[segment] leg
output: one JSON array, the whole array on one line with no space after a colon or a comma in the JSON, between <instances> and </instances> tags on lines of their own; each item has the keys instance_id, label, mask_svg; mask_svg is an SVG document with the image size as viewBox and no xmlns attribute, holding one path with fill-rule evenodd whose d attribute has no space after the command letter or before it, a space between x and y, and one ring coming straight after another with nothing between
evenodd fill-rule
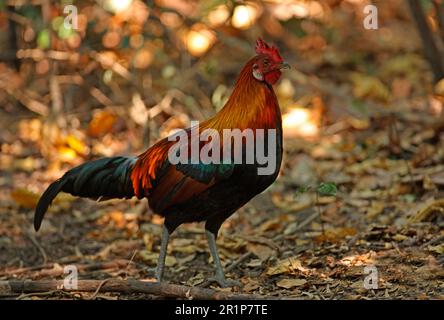
<instances>
[{"instance_id":1,"label":"leg","mask_svg":"<svg viewBox=\"0 0 444 320\"><path fill-rule=\"evenodd\" d=\"M240 286L242 285L239 282L231 280L227 280L225 277L224 273L218 253L216 243L216 239L215 234L210 231L206 230L206 234L209 246L210 252L212 256L216 269L215 276L210 278L209 281L214 281L218 283L221 287Z\"/></svg>"},{"instance_id":2,"label":"leg","mask_svg":"<svg viewBox=\"0 0 444 320\"><path fill-rule=\"evenodd\" d=\"M156 278L158 282L161 282L163 274L165 263L169 238L169 232L165 225L163 227L163 231L162 235L160 252L159 254L156 272Z\"/></svg>"}]
</instances>

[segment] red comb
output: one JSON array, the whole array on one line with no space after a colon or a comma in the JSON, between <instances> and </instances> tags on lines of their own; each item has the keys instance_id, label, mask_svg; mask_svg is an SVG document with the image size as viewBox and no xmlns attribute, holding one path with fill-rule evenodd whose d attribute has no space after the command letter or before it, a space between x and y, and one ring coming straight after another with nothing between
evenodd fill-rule
<instances>
[{"instance_id":1,"label":"red comb","mask_svg":"<svg viewBox=\"0 0 444 320\"><path fill-rule=\"evenodd\" d=\"M266 55L270 55L274 61L278 62L282 62L283 60L279 53L278 49L274 46L269 46L262 38L258 38L256 42L256 45L255 50L258 55L262 54Z\"/></svg>"}]
</instances>

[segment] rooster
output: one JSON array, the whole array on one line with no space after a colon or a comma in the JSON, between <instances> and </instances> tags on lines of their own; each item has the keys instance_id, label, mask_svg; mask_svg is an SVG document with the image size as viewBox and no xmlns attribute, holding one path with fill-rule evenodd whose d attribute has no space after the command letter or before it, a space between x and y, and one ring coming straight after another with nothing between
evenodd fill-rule
<instances>
[{"instance_id":1,"label":"rooster","mask_svg":"<svg viewBox=\"0 0 444 320\"><path fill-rule=\"evenodd\" d=\"M39 200L35 211L34 228L38 231L46 211L59 192L65 192L76 196L102 200L117 198L147 198L151 209L165 218L164 222L159 256L156 271L156 278L159 283L162 279L169 237L177 227L184 223L204 221L209 248L216 268L215 275L209 279L223 287L238 285L237 281L226 279L217 250L216 243L217 234L223 222L252 198L263 191L275 181L279 172L282 156L282 134L281 115L278 101L272 87L281 77L281 69L289 68L288 64L284 62L277 48L269 45L260 38L256 41L256 55L246 63L239 75L231 95L222 109L213 117L200 124L198 130L210 129L220 133L225 129L264 129L263 139L267 140L268 129L273 129L276 137L274 148L267 151L275 157L276 165L271 174L263 175L258 174L258 161L249 164L243 163L181 163L173 164L169 159L169 151L175 143L175 139L166 138L157 142L139 156L117 157L108 157L85 163L70 170L48 187ZM245 153L245 146L241 144L241 149ZM199 148L206 144L199 143Z\"/></svg>"}]
</instances>

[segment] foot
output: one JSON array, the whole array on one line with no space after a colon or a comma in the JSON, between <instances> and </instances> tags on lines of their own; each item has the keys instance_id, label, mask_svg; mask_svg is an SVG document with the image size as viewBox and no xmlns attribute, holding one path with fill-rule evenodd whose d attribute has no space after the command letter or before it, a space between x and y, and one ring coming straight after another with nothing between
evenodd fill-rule
<instances>
[{"instance_id":1,"label":"foot","mask_svg":"<svg viewBox=\"0 0 444 320\"><path fill-rule=\"evenodd\" d=\"M227 280L224 276L220 276L216 275L215 276L208 278L207 282L210 283L214 283L214 282L218 283L219 286L223 288L232 287L242 287L242 285L239 281L228 279Z\"/></svg>"},{"instance_id":2,"label":"foot","mask_svg":"<svg viewBox=\"0 0 444 320\"><path fill-rule=\"evenodd\" d=\"M154 275L153 279L154 278L156 282L160 283L161 282L161 278L162 278L158 273L158 269L156 268L149 268L147 269L149 275L150 274L154 274Z\"/></svg>"}]
</instances>

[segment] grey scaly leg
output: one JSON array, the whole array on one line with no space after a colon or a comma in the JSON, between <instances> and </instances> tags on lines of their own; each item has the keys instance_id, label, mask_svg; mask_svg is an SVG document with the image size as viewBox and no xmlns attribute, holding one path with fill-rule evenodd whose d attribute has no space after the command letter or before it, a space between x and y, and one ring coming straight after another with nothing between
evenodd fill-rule
<instances>
[{"instance_id":1,"label":"grey scaly leg","mask_svg":"<svg viewBox=\"0 0 444 320\"><path fill-rule=\"evenodd\" d=\"M221 287L240 286L242 285L237 281L229 280L228 281L225 277L221 262L218 253L216 243L215 235L211 232L207 230L206 231L207 241L208 241L210 252L212 256L216 269L215 275L214 276L209 278L208 280L211 281L217 282Z\"/></svg>"},{"instance_id":2,"label":"grey scaly leg","mask_svg":"<svg viewBox=\"0 0 444 320\"><path fill-rule=\"evenodd\" d=\"M158 282L161 282L163 274L165 263L169 238L169 234L168 230L164 224L163 229L163 231L161 241L161 246L159 255L158 260L156 272L156 278Z\"/></svg>"}]
</instances>

